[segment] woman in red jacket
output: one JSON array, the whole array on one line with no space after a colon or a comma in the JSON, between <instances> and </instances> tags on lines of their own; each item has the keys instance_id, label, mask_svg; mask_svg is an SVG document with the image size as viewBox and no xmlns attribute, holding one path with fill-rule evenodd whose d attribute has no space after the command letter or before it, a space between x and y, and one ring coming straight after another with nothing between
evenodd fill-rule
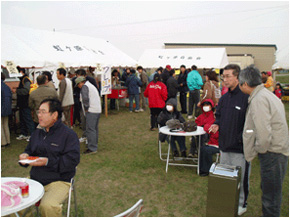
<instances>
[{"instance_id":1,"label":"woman in red jacket","mask_svg":"<svg viewBox=\"0 0 290 218\"><path fill-rule=\"evenodd\" d=\"M158 73L154 75L154 77L153 81L149 83L144 93L144 96L148 98L149 102L149 106L151 115L151 126L150 130L153 131L157 124L157 118L159 114L165 106L165 102L167 98L167 88L164 83L161 82L161 78L159 73L158 75Z\"/></svg>"}]
</instances>

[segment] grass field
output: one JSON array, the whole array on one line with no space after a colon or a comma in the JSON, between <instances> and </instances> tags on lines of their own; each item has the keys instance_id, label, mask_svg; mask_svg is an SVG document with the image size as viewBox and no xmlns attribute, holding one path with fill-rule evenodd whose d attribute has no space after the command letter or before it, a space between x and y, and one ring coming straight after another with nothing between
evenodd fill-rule
<instances>
[{"instance_id":1,"label":"grass field","mask_svg":"<svg viewBox=\"0 0 290 218\"><path fill-rule=\"evenodd\" d=\"M196 173L196 168L175 166L170 166L167 175L165 172L165 162L161 161L158 156L157 143L157 132L149 131L149 110L142 113L129 113L128 108L121 108L120 111L109 111L109 117L102 115L99 126L99 144L98 153L90 155L81 155L81 161L77 169L76 180L76 186L78 206L79 210L78 216L95 217L102 217L113 216L122 212L133 205L138 200L142 198L144 201L144 207L140 216L153 217L174 217L201 217L206 216L206 208L208 177L199 177ZM9 176L25 177L29 175L29 168L26 169L19 166L17 162L19 154L24 151L27 143L23 141L18 141L15 139L16 135L12 132L11 139L12 139L11 146L3 149L1 153L2 177ZM261 194L260 185L259 162L256 157L252 163L252 167L250 179L250 192L248 200L248 211L243 215L256 217L261 216ZM283 198L282 203L281 216L289 217L289 172L287 171L283 186ZM289 121L289 104L285 103L287 118ZM78 127L74 129L80 138L82 132ZM81 143L81 152L85 151L85 143ZM189 143L187 140L187 147L189 150ZM164 143L164 150L168 147Z\"/></svg>"}]
</instances>

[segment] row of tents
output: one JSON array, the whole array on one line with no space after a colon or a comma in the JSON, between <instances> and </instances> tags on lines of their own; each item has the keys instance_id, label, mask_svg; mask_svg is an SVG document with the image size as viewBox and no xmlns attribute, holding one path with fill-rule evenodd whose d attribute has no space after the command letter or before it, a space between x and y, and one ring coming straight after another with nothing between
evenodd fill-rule
<instances>
[{"instance_id":1,"label":"row of tents","mask_svg":"<svg viewBox=\"0 0 290 218\"><path fill-rule=\"evenodd\" d=\"M33 67L40 68L49 68L62 66L69 67L109 66L114 67L133 67L140 65L146 68L154 68L163 67L169 64L174 68L178 68L183 64L187 66L197 65L200 68L215 68L219 69L228 64L227 54L225 48L207 48L185 49L146 49L138 61L135 60L117 48L109 42L102 39L65 33L59 32L32 29L7 25L2 25L1 30L1 63L2 67L6 67L7 62L12 62L22 67L29 68Z\"/></svg>"}]
</instances>

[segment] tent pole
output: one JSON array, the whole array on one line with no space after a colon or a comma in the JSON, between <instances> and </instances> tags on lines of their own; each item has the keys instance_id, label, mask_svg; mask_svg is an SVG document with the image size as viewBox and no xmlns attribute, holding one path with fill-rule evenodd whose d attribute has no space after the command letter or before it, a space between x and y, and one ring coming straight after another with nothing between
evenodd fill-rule
<instances>
[{"instance_id":1,"label":"tent pole","mask_svg":"<svg viewBox=\"0 0 290 218\"><path fill-rule=\"evenodd\" d=\"M105 95L105 116L108 117L108 104L107 95Z\"/></svg>"}]
</instances>

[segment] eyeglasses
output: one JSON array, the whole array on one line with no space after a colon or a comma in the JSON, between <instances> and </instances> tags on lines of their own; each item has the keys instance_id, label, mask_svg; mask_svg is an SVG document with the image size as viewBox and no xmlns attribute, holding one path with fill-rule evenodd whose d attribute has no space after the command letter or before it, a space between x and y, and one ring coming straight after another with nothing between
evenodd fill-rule
<instances>
[{"instance_id":1,"label":"eyeglasses","mask_svg":"<svg viewBox=\"0 0 290 218\"><path fill-rule=\"evenodd\" d=\"M49 113L51 113L44 110L37 110L36 113L38 115L43 115Z\"/></svg>"},{"instance_id":2,"label":"eyeglasses","mask_svg":"<svg viewBox=\"0 0 290 218\"><path fill-rule=\"evenodd\" d=\"M234 76L232 75L223 75L221 78L222 80L231 78L232 77Z\"/></svg>"}]
</instances>

